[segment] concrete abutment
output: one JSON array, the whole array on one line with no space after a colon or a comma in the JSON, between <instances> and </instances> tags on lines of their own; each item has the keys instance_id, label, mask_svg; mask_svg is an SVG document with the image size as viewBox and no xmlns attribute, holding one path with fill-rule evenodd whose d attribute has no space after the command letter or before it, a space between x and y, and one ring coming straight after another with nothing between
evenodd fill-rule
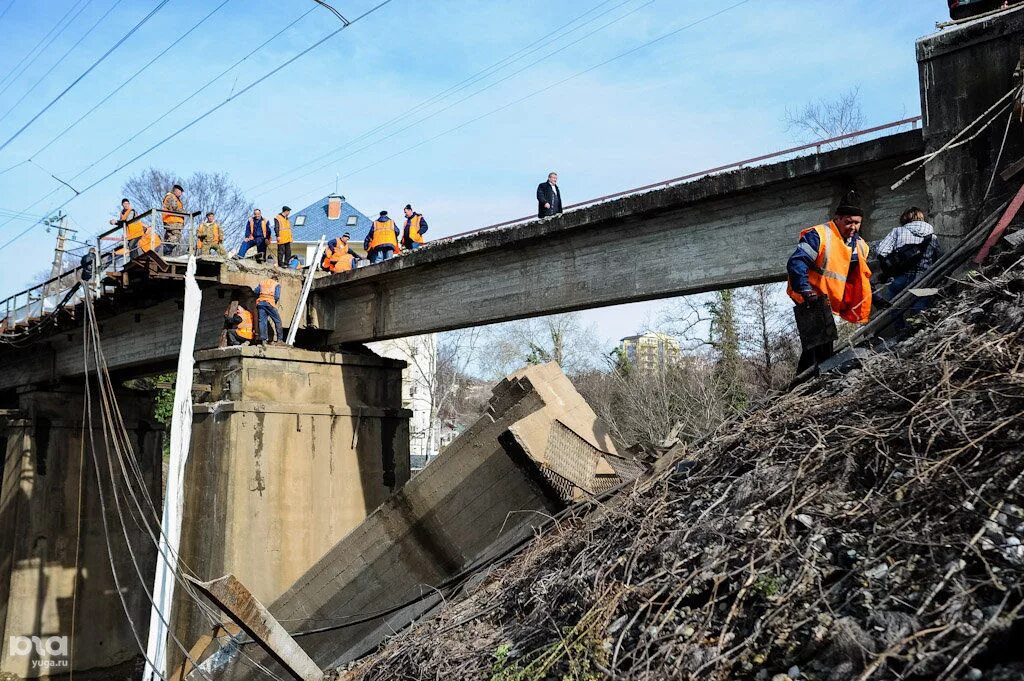
<instances>
[{"instance_id":1,"label":"concrete abutment","mask_svg":"<svg viewBox=\"0 0 1024 681\"><path fill-rule=\"evenodd\" d=\"M18 397L18 407L0 413L0 451L3 455L0 514L0 638L3 642L0 673L26 678L69 674L87 678L130 665L141 656L132 623L144 646L150 605L149 597L157 556L153 540L140 524L133 494L145 513L153 513L143 499L143 487L160 514L162 426L151 420L153 409L148 393L120 389L115 395L132 451L120 450L126 466L122 469L116 448L108 447L100 414L101 405L94 386L90 429L83 429L84 386L69 384L61 389L24 391ZM136 470L128 484L122 470Z\"/></svg>"},{"instance_id":2,"label":"concrete abutment","mask_svg":"<svg viewBox=\"0 0 1024 681\"><path fill-rule=\"evenodd\" d=\"M369 355L318 352L275 346L230 348L199 352L196 356L195 383L200 395L195 404L191 451L185 474L180 558L204 581L232 573L263 603L272 603L324 554L410 478L408 423L411 413L401 406L401 372L405 363ZM175 634L188 647L211 629L207 621L179 590L173 616ZM169 671L176 670L183 658L169 645Z\"/></svg>"}]
</instances>

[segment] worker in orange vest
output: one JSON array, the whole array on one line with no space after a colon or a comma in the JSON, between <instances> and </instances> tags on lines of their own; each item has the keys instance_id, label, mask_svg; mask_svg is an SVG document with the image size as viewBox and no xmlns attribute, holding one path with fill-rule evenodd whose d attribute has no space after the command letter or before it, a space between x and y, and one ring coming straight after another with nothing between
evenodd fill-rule
<instances>
[{"instance_id":1,"label":"worker in orange vest","mask_svg":"<svg viewBox=\"0 0 1024 681\"><path fill-rule=\"evenodd\" d=\"M217 253L224 258L228 257L224 245L223 233L219 224L215 220L215 213L211 211L206 214L206 220L200 224L197 230L197 247L199 248L201 255L209 255L211 251Z\"/></svg>"},{"instance_id":2,"label":"worker in orange vest","mask_svg":"<svg viewBox=\"0 0 1024 681\"><path fill-rule=\"evenodd\" d=\"M256 260L261 263L266 259L267 245L271 238L271 229L268 221L262 217L261 209L256 208L247 222L243 241L237 257L244 258L250 247L255 246L257 250Z\"/></svg>"},{"instance_id":3,"label":"worker in orange vest","mask_svg":"<svg viewBox=\"0 0 1024 681\"><path fill-rule=\"evenodd\" d=\"M404 213L406 220L403 230L401 243L402 247L408 250L415 250L422 246L424 241L423 235L427 232L428 226L426 221L421 214L414 212L410 204L407 204L404 209Z\"/></svg>"},{"instance_id":4,"label":"worker in orange vest","mask_svg":"<svg viewBox=\"0 0 1024 681\"><path fill-rule=\"evenodd\" d=\"M391 258L400 251L398 239L400 234L398 227L388 216L387 211L380 211L378 219L373 222L370 231L364 241L364 248L367 252L367 256L371 264L384 261Z\"/></svg>"},{"instance_id":5,"label":"worker in orange vest","mask_svg":"<svg viewBox=\"0 0 1024 681\"><path fill-rule=\"evenodd\" d=\"M278 343L283 341L282 321L277 306L280 296L280 285L275 277L270 277L263 280L254 290L257 297L257 312L261 343L265 344L269 341L268 328L268 318L274 322L275 332L275 339Z\"/></svg>"},{"instance_id":6,"label":"worker in orange vest","mask_svg":"<svg viewBox=\"0 0 1024 681\"><path fill-rule=\"evenodd\" d=\"M173 254L180 243L182 229L184 222L184 209L182 200L183 190L181 185L175 184L170 192L165 195L162 204L162 220L164 227L165 254Z\"/></svg>"},{"instance_id":7,"label":"worker in orange vest","mask_svg":"<svg viewBox=\"0 0 1024 681\"><path fill-rule=\"evenodd\" d=\"M287 206L284 206L281 211L274 219L274 227L277 244L277 264L282 267L287 267L291 257L292 231L289 217L291 209Z\"/></svg>"},{"instance_id":8,"label":"worker in orange vest","mask_svg":"<svg viewBox=\"0 0 1024 681\"><path fill-rule=\"evenodd\" d=\"M802 230L796 250L787 263L788 281L787 293L797 305L795 312L801 337L802 353L797 366L798 374L832 356L834 341L837 336L832 313L851 323L866 323L870 316L872 297L870 282L871 271L868 265L869 246L859 235L863 219L863 210L856 192L850 192L843 199L829 222Z\"/></svg>"},{"instance_id":9,"label":"worker in orange vest","mask_svg":"<svg viewBox=\"0 0 1024 681\"><path fill-rule=\"evenodd\" d=\"M227 344L230 346L237 346L252 343L254 330L253 317L252 313L240 303L236 307L235 314L230 317L225 317Z\"/></svg>"},{"instance_id":10,"label":"worker in orange vest","mask_svg":"<svg viewBox=\"0 0 1024 681\"><path fill-rule=\"evenodd\" d=\"M332 239L328 243L321 262L321 269L332 272L345 272L353 269L353 255L349 247L350 234L346 232L342 235L340 239Z\"/></svg>"},{"instance_id":11,"label":"worker in orange vest","mask_svg":"<svg viewBox=\"0 0 1024 681\"><path fill-rule=\"evenodd\" d=\"M137 246L139 253L154 252L160 255L161 249L162 241L155 228L147 224L143 223L143 235L137 240Z\"/></svg>"},{"instance_id":12,"label":"worker in orange vest","mask_svg":"<svg viewBox=\"0 0 1024 681\"><path fill-rule=\"evenodd\" d=\"M138 240L143 234L143 225L140 221L128 222L136 219L136 211L132 208L129 198L122 198L121 207L118 218L109 220L110 225L119 225L124 231L124 239L127 244L129 253L135 252ZM123 248L114 251L120 256L123 252Z\"/></svg>"}]
</instances>

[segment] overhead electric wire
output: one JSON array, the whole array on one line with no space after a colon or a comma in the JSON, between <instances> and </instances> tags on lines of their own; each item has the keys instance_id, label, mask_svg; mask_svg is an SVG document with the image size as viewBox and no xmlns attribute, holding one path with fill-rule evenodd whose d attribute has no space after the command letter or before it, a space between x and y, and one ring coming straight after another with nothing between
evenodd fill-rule
<instances>
[{"instance_id":1,"label":"overhead electric wire","mask_svg":"<svg viewBox=\"0 0 1024 681\"><path fill-rule=\"evenodd\" d=\"M55 31L59 29L61 33L72 23L69 22L61 28L65 21L76 9L83 0L77 0L64 15L15 66L0 79L0 84L7 84L0 90L0 94L6 91L12 82L23 73L25 69L18 70L26 61L31 58L31 62L24 67L27 68L34 62L59 35L59 33L48 42L47 41ZM88 0L87 5L93 0ZM17 75L13 75L17 70ZM84 5L79 11L84 8Z\"/></svg>"},{"instance_id":2,"label":"overhead electric wire","mask_svg":"<svg viewBox=\"0 0 1024 681\"><path fill-rule=\"evenodd\" d=\"M314 158L251 187L245 191L251 192L321 160L355 143L360 141L393 124L411 116L415 113L480 80L507 64L518 60L524 52L528 54L554 41L547 41L552 36L563 37L565 29L613 0L604 0L566 23L561 25L513 53L425 100L407 109L397 116L384 122L339 146ZM626 0L615 7L617 8L633 0ZM540 43L544 43L530 52L525 52Z\"/></svg>"},{"instance_id":3,"label":"overhead electric wire","mask_svg":"<svg viewBox=\"0 0 1024 681\"><path fill-rule=\"evenodd\" d=\"M10 0L7 5L1 13L0 11L0 20L2 20L6 15L15 2L15 0Z\"/></svg>"},{"instance_id":4,"label":"overhead electric wire","mask_svg":"<svg viewBox=\"0 0 1024 681\"><path fill-rule=\"evenodd\" d=\"M37 79L33 85L26 89L20 98L5 112L0 117L0 121L6 119L55 69L61 65L71 52L75 50L124 0L116 0L73 45L41 76Z\"/></svg>"},{"instance_id":5,"label":"overhead electric wire","mask_svg":"<svg viewBox=\"0 0 1024 681\"><path fill-rule=\"evenodd\" d=\"M55 136L33 153L31 157L36 157L60 139L119 92L161 58L178 45L207 21L231 0L223 0L223 1L182 34L173 40L160 52L110 92L95 105L76 119ZM0 171L1 175L7 171Z\"/></svg>"},{"instance_id":6,"label":"overhead electric wire","mask_svg":"<svg viewBox=\"0 0 1024 681\"><path fill-rule=\"evenodd\" d=\"M50 109L93 70L122 45L144 25L161 9L171 0L160 0L156 7L131 28L128 32L97 59L85 70L39 111L35 114L20 128L10 137L0 145L0 151L6 148L37 120Z\"/></svg>"},{"instance_id":7,"label":"overhead electric wire","mask_svg":"<svg viewBox=\"0 0 1024 681\"><path fill-rule=\"evenodd\" d=\"M240 90L232 94L212 108L165 137L131 159L82 189L77 194L52 210L60 210L88 191L162 145L221 109L235 98L244 94L267 79L291 65L296 60L328 41L363 18L367 17L391 2L391 0L383 0L352 19L350 23L335 30L286 60ZM1 250L23 237L36 225L29 225L28 229L23 230L0 246ZM30 206L24 210L28 210L41 203L54 194L55 190ZM83 171L70 179L75 180ZM315 10L314 6L306 12Z\"/></svg>"},{"instance_id":8,"label":"overhead electric wire","mask_svg":"<svg viewBox=\"0 0 1024 681\"><path fill-rule=\"evenodd\" d=\"M123 163L81 190L80 195L94 188L121 170L148 154L192 127L256 86L282 70L303 56L359 21L389 4L393 0L383 0L355 18L348 24L338 28L255 80L240 90L171 133L127 161ZM63 208L76 197L72 197L57 209Z\"/></svg>"},{"instance_id":9,"label":"overhead electric wire","mask_svg":"<svg viewBox=\"0 0 1024 681\"><path fill-rule=\"evenodd\" d=\"M608 64L630 55L719 16L731 10L751 2L751 0L741 0L735 3L652 39L564 78L536 90L496 108L472 118L433 136L360 168L343 176L349 177L397 157L426 144L430 143L488 117L589 73ZM308 196L322 189L323 184L316 189L303 196Z\"/></svg>"},{"instance_id":10,"label":"overhead electric wire","mask_svg":"<svg viewBox=\"0 0 1024 681\"><path fill-rule=\"evenodd\" d=\"M462 98L455 101L422 117L406 126L394 131L343 156L335 159L313 170L287 182L277 185L266 191L275 191L312 175L345 159L360 153L413 128L426 121L431 119L444 112L451 109L496 86L511 79L553 56L579 43L650 5L655 0L649 0L643 4L587 33L573 41L556 49L503 77L494 81ZM628 3L633 0L627 0L612 8L609 12ZM604 16L605 12L597 17Z\"/></svg>"}]
</instances>

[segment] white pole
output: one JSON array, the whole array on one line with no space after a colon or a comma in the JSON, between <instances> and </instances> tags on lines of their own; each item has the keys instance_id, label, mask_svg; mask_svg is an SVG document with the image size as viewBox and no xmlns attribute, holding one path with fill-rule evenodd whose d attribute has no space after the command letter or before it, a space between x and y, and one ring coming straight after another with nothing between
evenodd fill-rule
<instances>
[{"instance_id":1,"label":"white pole","mask_svg":"<svg viewBox=\"0 0 1024 681\"><path fill-rule=\"evenodd\" d=\"M166 678L166 651L168 631L163 621L170 618L173 598L180 540L183 503L183 475L188 457L192 426L192 401L191 392L193 380L194 348L202 297L195 278L196 258L192 253L188 258L186 276L182 334L177 369L171 426L170 459L162 517L162 532L158 551L162 557L158 562L153 588L153 607L151 611L147 657L153 664L152 668L147 661L142 681Z\"/></svg>"}]
</instances>

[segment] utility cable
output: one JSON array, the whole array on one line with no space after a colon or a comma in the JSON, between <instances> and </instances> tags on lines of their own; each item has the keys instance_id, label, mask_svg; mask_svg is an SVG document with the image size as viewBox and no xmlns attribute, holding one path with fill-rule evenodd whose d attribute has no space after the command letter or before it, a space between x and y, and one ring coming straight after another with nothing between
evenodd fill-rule
<instances>
[{"instance_id":1,"label":"utility cable","mask_svg":"<svg viewBox=\"0 0 1024 681\"><path fill-rule=\"evenodd\" d=\"M255 54L262 50L311 13L316 11L316 6L309 9L245 55L186 97L182 99L144 127L85 167L70 179L76 179L95 166L132 142L142 134L153 127L186 104L213 84L239 66ZM233 86L230 97L235 93Z\"/></svg>"},{"instance_id":2,"label":"utility cable","mask_svg":"<svg viewBox=\"0 0 1024 681\"><path fill-rule=\"evenodd\" d=\"M707 15L616 55L509 102L417 143L347 174L343 177L350 177L408 152L419 147L437 140L481 120L564 84L609 64L706 22L740 6L747 4L750 0L741 0L709 15ZM314 191L319 192L323 185ZM311 192L305 196L315 193Z\"/></svg>"},{"instance_id":3,"label":"utility cable","mask_svg":"<svg viewBox=\"0 0 1024 681\"><path fill-rule=\"evenodd\" d=\"M537 50L555 40L547 40L553 36L562 37L564 31L570 26L613 0L604 0L590 9L513 53L425 100L407 109L397 116L365 132L342 145L247 189L247 193L267 185L328 157L333 154L382 130L393 124L413 115L416 111L420 111L484 78L509 63L517 61L525 51L541 43Z\"/></svg>"},{"instance_id":4,"label":"utility cable","mask_svg":"<svg viewBox=\"0 0 1024 681\"><path fill-rule=\"evenodd\" d=\"M0 152L4 149L61 99L93 70L122 45L144 25L161 9L171 0L160 0L156 7L134 26L119 40L114 44L37 113L33 115L30 119L0 146Z\"/></svg>"},{"instance_id":5,"label":"utility cable","mask_svg":"<svg viewBox=\"0 0 1024 681\"><path fill-rule=\"evenodd\" d=\"M0 80L0 84L6 83L0 91L0 95L6 91L17 78L38 59L59 35L70 26L74 19L65 23L68 18L78 8L83 0L77 0L66 13L12 69ZM58 33L51 38L51 34L60 29ZM86 7L84 6L79 9L79 13ZM29 64L24 63L31 58Z\"/></svg>"},{"instance_id":6,"label":"utility cable","mask_svg":"<svg viewBox=\"0 0 1024 681\"><path fill-rule=\"evenodd\" d=\"M224 0L190 28L173 40L160 52L110 92L95 105L67 126L58 134L32 154L33 159L47 149L108 101L151 66L175 47L182 43L186 38L200 27L231 0ZM1 175L5 171L0 171Z\"/></svg>"},{"instance_id":7,"label":"utility cable","mask_svg":"<svg viewBox=\"0 0 1024 681\"><path fill-rule=\"evenodd\" d=\"M32 86L25 90L21 97L5 112L0 117L0 121L5 120L56 68L60 66L69 55L90 35L96 30L99 26L124 0L116 0L73 45L41 76L38 78Z\"/></svg>"},{"instance_id":8,"label":"utility cable","mask_svg":"<svg viewBox=\"0 0 1024 681\"><path fill-rule=\"evenodd\" d=\"M7 5L0 14L0 22L4 18L10 9L14 5L15 0L10 0Z\"/></svg>"},{"instance_id":9,"label":"utility cable","mask_svg":"<svg viewBox=\"0 0 1024 681\"><path fill-rule=\"evenodd\" d=\"M628 17L653 3L654 0L649 1L585 34L579 38L531 62L525 66L487 85L482 88L431 113L422 117L406 126L390 133L351 152L339 158L333 160L317 168L294 179L276 186L266 191L275 191L314 174L326 168L335 165L338 161L349 158L413 128L430 119L524 72L553 56L577 44L610 26ZM598 16L606 14L631 1L627 0Z\"/></svg>"},{"instance_id":10,"label":"utility cable","mask_svg":"<svg viewBox=\"0 0 1024 681\"><path fill-rule=\"evenodd\" d=\"M84 193L94 188L117 173L192 127L228 104L236 98L242 95L282 70L309 52L318 47L346 29L390 3L393 0L383 0L345 25L331 32L255 80L237 92L152 145L127 161L123 163L83 189L80 193ZM58 208L62 208L76 197L72 197Z\"/></svg>"}]
</instances>

